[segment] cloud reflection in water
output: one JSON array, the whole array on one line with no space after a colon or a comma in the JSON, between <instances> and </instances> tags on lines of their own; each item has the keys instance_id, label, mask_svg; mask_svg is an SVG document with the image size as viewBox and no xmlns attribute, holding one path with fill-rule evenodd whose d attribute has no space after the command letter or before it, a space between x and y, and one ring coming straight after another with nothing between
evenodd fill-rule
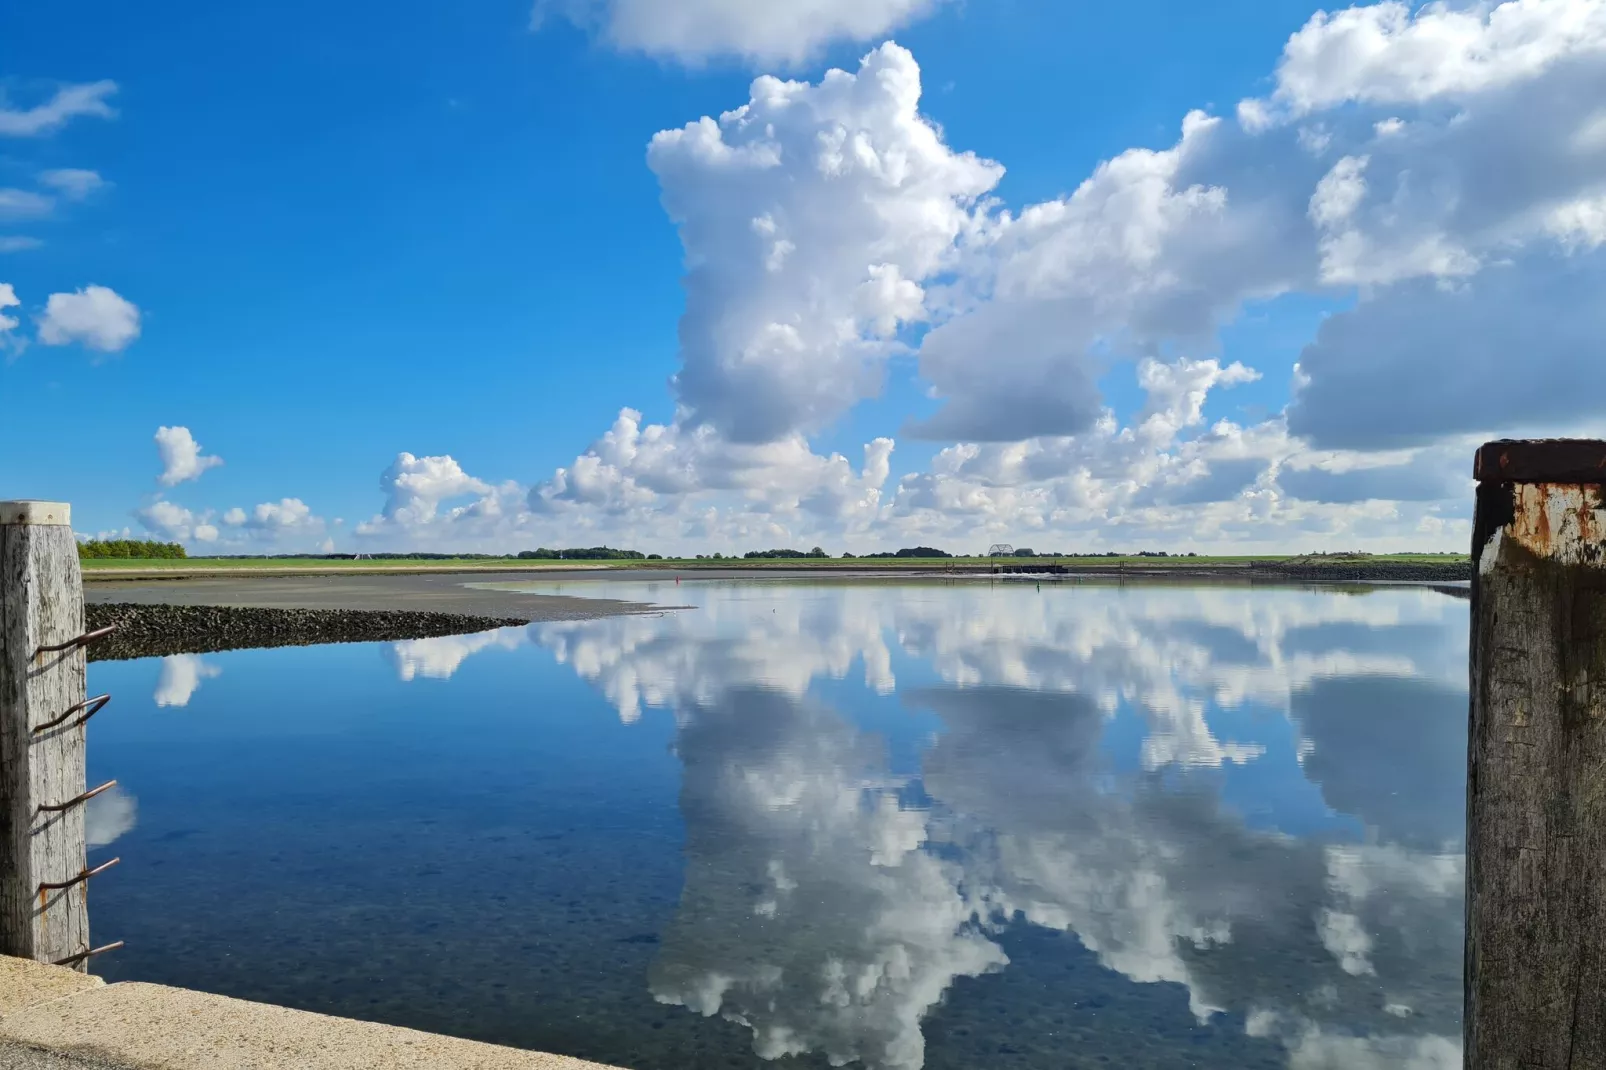
<instances>
[{"instance_id":1,"label":"cloud reflection in water","mask_svg":"<svg viewBox=\"0 0 1606 1070\"><path fill-rule=\"evenodd\" d=\"M218 677L222 670L196 654L178 654L161 658L161 670L152 699L158 707L186 707L203 680Z\"/></svg>"},{"instance_id":2,"label":"cloud reflection in water","mask_svg":"<svg viewBox=\"0 0 1606 1070\"><path fill-rule=\"evenodd\" d=\"M669 615L532 624L528 635L600 690L627 724L658 708L677 719L687 860L685 889L649 981L658 1000L745 1024L761 1058L804 1052L896 1070L924 1065L921 1022L956 980L1009 968L998 938L1013 925L1070 931L1104 966L1132 982L1181 984L1199 1021L1227 1011L1252 1035L1279 1040L1292 1067L1452 1067L1459 1059L1466 604L1423 590L1358 593L1285 589L1133 587L1026 588L961 585L689 585L701 608ZM883 740L823 696L850 678L941 724L912 774L895 776ZM1302 791L1329 817L1315 828L1294 827L1284 802ZM1123 757L1120 725L1136 726L1142 742ZM1270 828L1242 810L1248 796L1271 814ZM632 587L609 596L652 600Z\"/></svg>"}]
</instances>

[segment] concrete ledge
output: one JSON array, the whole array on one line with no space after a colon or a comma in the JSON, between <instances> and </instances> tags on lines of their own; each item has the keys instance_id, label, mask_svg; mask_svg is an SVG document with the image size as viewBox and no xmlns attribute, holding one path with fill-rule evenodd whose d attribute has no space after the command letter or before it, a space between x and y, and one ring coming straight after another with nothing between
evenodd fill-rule
<instances>
[{"instance_id":1,"label":"concrete ledge","mask_svg":"<svg viewBox=\"0 0 1606 1070\"><path fill-rule=\"evenodd\" d=\"M6 1066L118 1067L134 1070L390 1070L611 1070L598 1064L561 1056L519 1050L373 1023L355 1021L152 984L136 983L101 984L98 979L60 968L0 958L0 1063Z\"/></svg>"},{"instance_id":2,"label":"concrete ledge","mask_svg":"<svg viewBox=\"0 0 1606 1070\"><path fill-rule=\"evenodd\" d=\"M33 1006L76 994L86 990L105 987L101 978L63 967L49 965L15 957L0 956L0 1022L17 1012Z\"/></svg>"}]
</instances>

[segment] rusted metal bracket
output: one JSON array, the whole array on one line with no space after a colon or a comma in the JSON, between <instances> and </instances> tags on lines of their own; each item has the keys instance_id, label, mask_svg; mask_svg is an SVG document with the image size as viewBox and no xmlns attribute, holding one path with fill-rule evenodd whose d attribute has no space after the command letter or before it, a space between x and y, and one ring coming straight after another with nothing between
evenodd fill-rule
<instances>
[{"instance_id":1,"label":"rusted metal bracket","mask_svg":"<svg viewBox=\"0 0 1606 1070\"><path fill-rule=\"evenodd\" d=\"M43 645L36 650L35 657L43 653L59 652L82 647L115 631L118 625L113 624L88 632L59 644Z\"/></svg>"},{"instance_id":2,"label":"rusted metal bracket","mask_svg":"<svg viewBox=\"0 0 1606 1070\"><path fill-rule=\"evenodd\" d=\"M87 959L125 946L124 941L120 940L103 946L89 950L55 961L51 965L62 966L70 966Z\"/></svg>"},{"instance_id":3,"label":"rusted metal bracket","mask_svg":"<svg viewBox=\"0 0 1606 1070\"><path fill-rule=\"evenodd\" d=\"M79 724L86 722L110 701L111 695L107 693L87 699L70 707L56 718L32 729L33 734L39 734L59 726L81 711L86 711Z\"/></svg>"},{"instance_id":4,"label":"rusted metal bracket","mask_svg":"<svg viewBox=\"0 0 1606 1070\"><path fill-rule=\"evenodd\" d=\"M114 858L92 869L86 870L75 877L61 882L46 882L39 885L39 891L67 889L85 881L107 870L120 862L120 856Z\"/></svg>"},{"instance_id":5,"label":"rusted metal bracket","mask_svg":"<svg viewBox=\"0 0 1606 1070\"><path fill-rule=\"evenodd\" d=\"M63 803L50 805L40 805L37 809L43 812L61 812L87 801L115 786L118 782L114 779L94 788L89 790Z\"/></svg>"}]
</instances>

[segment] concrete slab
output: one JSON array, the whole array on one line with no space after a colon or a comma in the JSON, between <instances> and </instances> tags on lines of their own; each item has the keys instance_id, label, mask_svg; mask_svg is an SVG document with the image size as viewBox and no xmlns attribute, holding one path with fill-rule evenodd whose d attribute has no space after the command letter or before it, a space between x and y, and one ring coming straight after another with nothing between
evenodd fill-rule
<instances>
[{"instance_id":1,"label":"concrete slab","mask_svg":"<svg viewBox=\"0 0 1606 1070\"><path fill-rule=\"evenodd\" d=\"M101 978L64 967L50 965L8 956L0 956L0 1020L27 1007L72 995L85 990L105 987Z\"/></svg>"},{"instance_id":2,"label":"concrete slab","mask_svg":"<svg viewBox=\"0 0 1606 1070\"><path fill-rule=\"evenodd\" d=\"M33 1049L62 1057L69 1065L106 1065L144 1070L465 1070L610 1070L597 1064L566 1057L507 1048L373 1023L360 1022L151 984L123 983L81 990L72 995L16 1011L0 1020L0 1051Z\"/></svg>"}]
</instances>

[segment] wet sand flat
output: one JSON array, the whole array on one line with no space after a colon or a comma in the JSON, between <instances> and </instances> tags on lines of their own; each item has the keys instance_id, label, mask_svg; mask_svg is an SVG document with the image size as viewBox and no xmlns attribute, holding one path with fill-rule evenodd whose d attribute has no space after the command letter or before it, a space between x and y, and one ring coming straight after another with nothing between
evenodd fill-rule
<instances>
[{"instance_id":1,"label":"wet sand flat","mask_svg":"<svg viewBox=\"0 0 1606 1070\"><path fill-rule=\"evenodd\" d=\"M84 585L86 604L126 604L152 606L198 606L301 610L343 610L429 613L530 621L581 619L640 612L653 607L614 599L545 595L512 590L484 589L481 584L530 582L530 573L492 573L478 572L444 574L206 577L153 580L95 580Z\"/></svg>"}]
</instances>

